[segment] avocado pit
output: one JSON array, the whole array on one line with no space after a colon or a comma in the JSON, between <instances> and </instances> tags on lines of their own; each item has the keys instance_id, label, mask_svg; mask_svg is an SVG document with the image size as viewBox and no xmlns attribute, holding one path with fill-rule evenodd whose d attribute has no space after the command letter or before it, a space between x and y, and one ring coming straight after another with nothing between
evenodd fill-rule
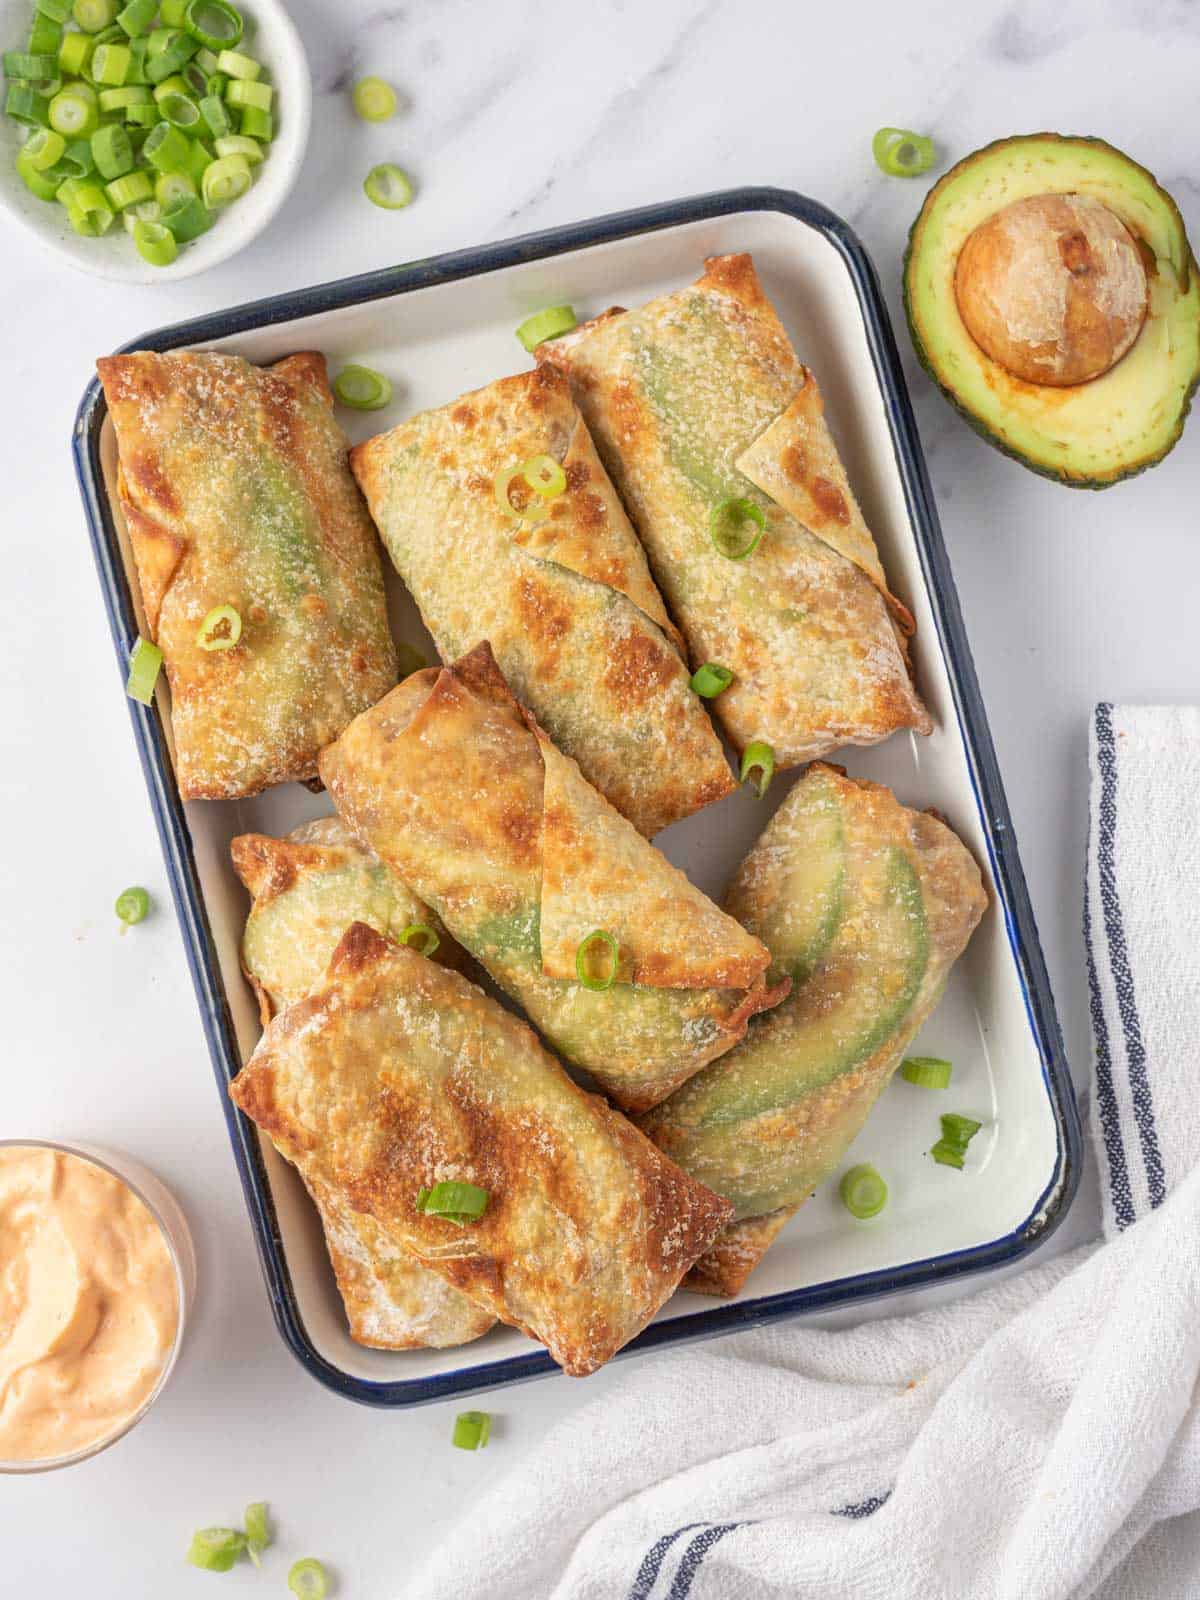
<instances>
[{"instance_id":1,"label":"avocado pit","mask_svg":"<svg viewBox=\"0 0 1200 1600\"><path fill-rule=\"evenodd\" d=\"M1027 383L1062 387L1088 383L1109 371L1133 345L1146 318L1148 303L1147 275L1140 248L1121 218L1101 201L1079 193L1047 193L1011 202L979 224L963 243L955 265L954 288L959 314L976 345L1013 376Z\"/></svg>"}]
</instances>

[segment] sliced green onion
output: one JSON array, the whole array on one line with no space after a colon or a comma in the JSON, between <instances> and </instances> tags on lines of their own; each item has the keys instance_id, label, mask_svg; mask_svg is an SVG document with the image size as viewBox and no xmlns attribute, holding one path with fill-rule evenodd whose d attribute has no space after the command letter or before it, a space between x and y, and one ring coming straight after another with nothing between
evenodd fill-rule
<instances>
[{"instance_id":1,"label":"sliced green onion","mask_svg":"<svg viewBox=\"0 0 1200 1600\"><path fill-rule=\"evenodd\" d=\"M107 181L118 178L132 170L134 163L133 152L128 133L121 124L110 124L100 128L92 135L91 142L92 155L99 175Z\"/></svg>"},{"instance_id":2,"label":"sliced green onion","mask_svg":"<svg viewBox=\"0 0 1200 1600\"><path fill-rule=\"evenodd\" d=\"M228 48L221 48L218 54L217 70L232 79L251 81L259 78L262 71L262 65L252 57Z\"/></svg>"},{"instance_id":3,"label":"sliced green onion","mask_svg":"<svg viewBox=\"0 0 1200 1600\"><path fill-rule=\"evenodd\" d=\"M158 8L158 0L130 0L116 16L116 22L129 37L140 36L149 32L153 25Z\"/></svg>"},{"instance_id":4,"label":"sliced green onion","mask_svg":"<svg viewBox=\"0 0 1200 1600\"><path fill-rule=\"evenodd\" d=\"M242 155L251 166L261 163L264 158L264 148L257 140L238 134L231 134L215 139L214 143L217 156Z\"/></svg>"},{"instance_id":5,"label":"sliced green onion","mask_svg":"<svg viewBox=\"0 0 1200 1600\"><path fill-rule=\"evenodd\" d=\"M186 8L187 0L161 0L160 10L161 20L161 26L166 29L182 29Z\"/></svg>"},{"instance_id":6,"label":"sliced green onion","mask_svg":"<svg viewBox=\"0 0 1200 1600\"><path fill-rule=\"evenodd\" d=\"M452 1443L454 1447L466 1450L479 1450L487 1445L490 1434L491 1418L489 1413L478 1411L468 1411L458 1415L455 1420L452 1436Z\"/></svg>"},{"instance_id":7,"label":"sliced green onion","mask_svg":"<svg viewBox=\"0 0 1200 1600\"><path fill-rule=\"evenodd\" d=\"M23 81L13 81L8 86L5 99L5 115L30 127L54 125L51 113L54 102ZM64 133L70 130L61 129Z\"/></svg>"},{"instance_id":8,"label":"sliced green onion","mask_svg":"<svg viewBox=\"0 0 1200 1600\"><path fill-rule=\"evenodd\" d=\"M292 1564L288 1576L288 1587L299 1600L324 1600L328 1593L328 1581L326 1572L322 1564L314 1558L304 1558Z\"/></svg>"},{"instance_id":9,"label":"sliced green onion","mask_svg":"<svg viewBox=\"0 0 1200 1600\"><path fill-rule=\"evenodd\" d=\"M399 943L412 947L422 956L430 958L434 955L440 944L440 937L433 928L426 924L413 923L406 926L399 936Z\"/></svg>"},{"instance_id":10,"label":"sliced green onion","mask_svg":"<svg viewBox=\"0 0 1200 1600\"><path fill-rule=\"evenodd\" d=\"M950 1141L944 1140L938 1140L930 1150L930 1154L936 1163L962 1170L965 1163L965 1154L962 1149Z\"/></svg>"},{"instance_id":11,"label":"sliced green onion","mask_svg":"<svg viewBox=\"0 0 1200 1600\"><path fill-rule=\"evenodd\" d=\"M263 111L270 111L272 104L274 92L272 85L263 82L234 79L229 82L225 97L228 104L238 109L253 108Z\"/></svg>"},{"instance_id":12,"label":"sliced green onion","mask_svg":"<svg viewBox=\"0 0 1200 1600\"><path fill-rule=\"evenodd\" d=\"M73 83L64 88L50 100L48 113L50 126L69 139L90 136L99 125L98 101L95 92L85 83Z\"/></svg>"},{"instance_id":13,"label":"sliced green onion","mask_svg":"<svg viewBox=\"0 0 1200 1600\"><path fill-rule=\"evenodd\" d=\"M145 85L147 81L145 73L145 68L148 51L148 39L144 36L140 36L129 39L129 47L131 55L131 66L126 80L128 84L137 85Z\"/></svg>"},{"instance_id":14,"label":"sliced green onion","mask_svg":"<svg viewBox=\"0 0 1200 1600\"><path fill-rule=\"evenodd\" d=\"M934 164L935 152L932 140L908 130L884 127L878 130L873 137L872 152L877 165L887 175L905 177L920 176Z\"/></svg>"},{"instance_id":15,"label":"sliced green onion","mask_svg":"<svg viewBox=\"0 0 1200 1600\"><path fill-rule=\"evenodd\" d=\"M228 1528L208 1528L196 1531L186 1554L188 1563L203 1570L217 1572L226 1572L232 1569L246 1546L246 1537L241 1531Z\"/></svg>"},{"instance_id":16,"label":"sliced green onion","mask_svg":"<svg viewBox=\"0 0 1200 1600\"><path fill-rule=\"evenodd\" d=\"M130 105L125 110L125 122L129 127L141 130L148 130L161 120L157 105L151 102Z\"/></svg>"},{"instance_id":17,"label":"sliced green onion","mask_svg":"<svg viewBox=\"0 0 1200 1600\"><path fill-rule=\"evenodd\" d=\"M143 157L160 172L187 171L191 157L190 141L180 130L165 122L160 122L150 130L142 150Z\"/></svg>"},{"instance_id":18,"label":"sliced green onion","mask_svg":"<svg viewBox=\"0 0 1200 1600\"><path fill-rule=\"evenodd\" d=\"M116 17L118 9L117 0L74 0L72 14L78 27L88 33L95 34L112 24Z\"/></svg>"},{"instance_id":19,"label":"sliced green onion","mask_svg":"<svg viewBox=\"0 0 1200 1600\"><path fill-rule=\"evenodd\" d=\"M230 81L227 76L218 72L212 72L206 77L205 94L216 97L224 101L224 95Z\"/></svg>"},{"instance_id":20,"label":"sliced green onion","mask_svg":"<svg viewBox=\"0 0 1200 1600\"><path fill-rule=\"evenodd\" d=\"M412 184L406 173L395 164L383 163L372 168L362 184L365 195L373 204L384 209L402 209L410 203L413 197Z\"/></svg>"},{"instance_id":21,"label":"sliced green onion","mask_svg":"<svg viewBox=\"0 0 1200 1600\"><path fill-rule=\"evenodd\" d=\"M274 125L272 113L256 107L248 106L241 109L239 119L239 133L244 136L254 138L264 143L270 143L274 135Z\"/></svg>"},{"instance_id":22,"label":"sliced green onion","mask_svg":"<svg viewBox=\"0 0 1200 1600\"><path fill-rule=\"evenodd\" d=\"M168 34L170 42L156 52L154 46L160 30L156 30L149 38L145 72L149 83L158 84L180 71L193 56L197 48L195 41L181 31Z\"/></svg>"},{"instance_id":23,"label":"sliced green onion","mask_svg":"<svg viewBox=\"0 0 1200 1600\"><path fill-rule=\"evenodd\" d=\"M196 642L201 649L211 652L224 652L236 646L242 634L242 621L239 613L232 605L222 604L212 609L205 617L196 635Z\"/></svg>"},{"instance_id":24,"label":"sliced green onion","mask_svg":"<svg viewBox=\"0 0 1200 1600\"><path fill-rule=\"evenodd\" d=\"M210 135L218 141L231 133L232 123L223 100L217 96L206 94L199 102L199 110Z\"/></svg>"},{"instance_id":25,"label":"sliced green onion","mask_svg":"<svg viewBox=\"0 0 1200 1600\"><path fill-rule=\"evenodd\" d=\"M135 204L124 211L122 218L126 231L132 236L134 228L139 221L161 221L161 208L156 200L152 199Z\"/></svg>"},{"instance_id":26,"label":"sliced green onion","mask_svg":"<svg viewBox=\"0 0 1200 1600\"><path fill-rule=\"evenodd\" d=\"M149 264L160 267L169 265L177 258L178 244L172 232L161 222L137 221L132 232L133 241L138 252Z\"/></svg>"},{"instance_id":27,"label":"sliced green onion","mask_svg":"<svg viewBox=\"0 0 1200 1600\"><path fill-rule=\"evenodd\" d=\"M753 500L734 498L723 501L714 507L710 514L710 532L713 543L719 554L729 560L743 560L752 553L761 539L766 523L764 511ZM748 532L752 525L754 532Z\"/></svg>"},{"instance_id":28,"label":"sliced green onion","mask_svg":"<svg viewBox=\"0 0 1200 1600\"><path fill-rule=\"evenodd\" d=\"M183 16L183 25L186 31L205 48L216 51L237 45L242 39L244 28L243 18L238 10L224 0L188 0Z\"/></svg>"},{"instance_id":29,"label":"sliced green onion","mask_svg":"<svg viewBox=\"0 0 1200 1600\"><path fill-rule=\"evenodd\" d=\"M99 108L101 112L124 111L135 105L153 104L153 94L146 85L131 85L121 87L104 89L99 94Z\"/></svg>"},{"instance_id":30,"label":"sliced green onion","mask_svg":"<svg viewBox=\"0 0 1200 1600\"><path fill-rule=\"evenodd\" d=\"M525 483L544 499L552 499L562 494L567 486L566 474L555 458L545 453L530 458L521 466L521 475Z\"/></svg>"},{"instance_id":31,"label":"sliced green onion","mask_svg":"<svg viewBox=\"0 0 1200 1600\"><path fill-rule=\"evenodd\" d=\"M17 163L18 174L27 189L39 199L46 202L54 202L63 181L64 168L57 166L42 170L35 167L28 161L23 148L18 154Z\"/></svg>"},{"instance_id":32,"label":"sliced green onion","mask_svg":"<svg viewBox=\"0 0 1200 1600\"><path fill-rule=\"evenodd\" d=\"M915 1086L932 1089L946 1089L951 1081L953 1068L950 1062L941 1058L929 1057L907 1057L902 1062L900 1068L900 1076L906 1081Z\"/></svg>"},{"instance_id":33,"label":"sliced green onion","mask_svg":"<svg viewBox=\"0 0 1200 1600\"><path fill-rule=\"evenodd\" d=\"M115 213L109 204L103 189L99 186L85 181L72 191L66 203L68 218L75 232L86 237L98 237L107 232L115 218ZM58 195L61 200L61 188Z\"/></svg>"},{"instance_id":34,"label":"sliced green onion","mask_svg":"<svg viewBox=\"0 0 1200 1600\"><path fill-rule=\"evenodd\" d=\"M566 333L577 326L577 319L572 307L568 304L544 309L532 315L520 324L516 330L516 336L526 350L531 353L542 343Z\"/></svg>"},{"instance_id":35,"label":"sliced green onion","mask_svg":"<svg viewBox=\"0 0 1200 1600\"><path fill-rule=\"evenodd\" d=\"M198 127L201 121L201 112L196 103L187 95L173 93L156 100L163 119L186 133Z\"/></svg>"},{"instance_id":36,"label":"sliced green onion","mask_svg":"<svg viewBox=\"0 0 1200 1600\"><path fill-rule=\"evenodd\" d=\"M960 1145L965 1149L970 1141L982 1126L981 1121L955 1113L942 1114L940 1119L943 1138Z\"/></svg>"},{"instance_id":37,"label":"sliced green onion","mask_svg":"<svg viewBox=\"0 0 1200 1600\"><path fill-rule=\"evenodd\" d=\"M435 1184L427 1191L422 1191L418 1197L419 1209L428 1215L435 1215L459 1224L480 1220L486 1211L490 1196L486 1189L466 1182L456 1181L447 1181Z\"/></svg>"},{"instance_id":38,"label":"sliced green onion","mask_svg":"<svg viewBox=\"0 0 1200 1600\"><path fill-rule=\"evenodd\" d=\"M2 58L4 75L8 78L30 80L49 79L57 75L58 67L56 54L29 53L16 51L5 51Z\"/></svg>"},{"instance_id":39,"label":"sliced green onion","mask_svg":"<svg viewBox=\"0 0 1200 1600\"><path fill-rule=\"evenodd\" d=\"M157 680L163 661L162 652L156 645L139 636L131 653L126 688L127 695L145 705L152 704Z\"/></svg>"},{"instance_id":40,"label":"sliced green onion","mask_svg":"<svg viewBox=\"0 0 1200 1600\"><path fill-rule=\"evenodd\" d=\"M179 243L187 243L205 233L212 225L214 218L196 195L190 195L179 198L168 204L162 211L160 219Z\"/></svg>"},{"instance_id":41,"label":"sliced green onion","mask_svg":"<svg viewBox=\"0 0 1200 1600\"><path fill-rule=\"evenodd\" d=\"M72 0L37 0L36 7L36 14L45 16L61 26L71 14L71 6Z\"/></svg>"},{"instance_id":42,"label":"sliced green onion","mask_svg":"<svg viewBox=\"0 0 1200 1600\"><path fill-rule=\"evenodd\" d=\"M58 53L58 67L65 76L79 77L89 65L94 48L94 41L87 33L69 32L64 34Z\"/></svg>"},{"instance_id":43,"label":"sliced green onion","mask_svg":"<svg viewBox=\"0 0 1200 1600\"><path fill-rule=\"evenodd\" d=\"M117 897L114 909L119 920L126 925L135 925L145 919L149 912L151 903L149 894L143 887L135 886L126 889Z\"/></svg>"},{"instance_id":44,"label":"sliced green onion","mask_svg":"<svg viewBox=\"0 0 1200 1600\"><path fill-rule=\"evenodd\" d=\"M529 487L524 478L524 465L499 469L492 480L496 503L505 514L513 518L535 524L545 520L549 515L549 507L541 497L529 493ZM522 504L513 504L511 493L513 486L519 484L523 494Z\"/></svg>"},{"instance_id":45,"label":"sliced green onion","mask_svg":"<svg viewBox=\"0 0 1200 1600\"><path fill-rule=\"evenodd\" d=\"M62 165L71 176L78 178L90 176L95 170L95 165L91 150L90 140L82 139L67 144L62 160Z\"/></svg>"},{"instance_id":46,"label":"sliced green onion","mask_svg":"<svg viewBox=\"0 0 1200 1600\"><path fill-rule=\"evenodd\" d=\"M368 411L384 408L393 398L393 387L389 379L369 367L352 364L342 369L335 378L333 385L335 396L341 404L354 409Z\"/></svg>"},{"instance_id":47,"label":"sliced green onion","mask_svg":"<svg viewBox=\"0 0 1200 1600\"><path fill-rule=\"evenodd\" d=\"M753 741L747 747L742 757L740 769L740 782L744 785L748 780L752 781L758 798L763 798L773 778L775 767L774 751L771 745L763 741Z\"/></svg>"},{"instance_id":48,"label":"sliced green onion","mask_svg":"<svg viewBox=\"0 0 1200 1600\"><path fill-rule=\"evenodd\" d=\"M140 204L154 197L154 187L150 174L144 170L138 170L122 176L106 184L105 189L106 196L115 209L122 212L131 206Z\"/></svg>"},{"instance_id":49,"label":"sliced green onion","mask_svg":"<svg viewBox=\"0 0 1200 1600\"><path fill-rule=\"evenodd\" d=\"M39 12L35 14L29 37L28 47L31 54L48 54L56 58L63 36L64 31L60 21Z\"/></svg>"},{"instance_id":50,"label":"sliced green onion","mask_svg":"<svg viewBox=\"0 0 1200 1600\"><path fill-rule=\"evenodd\" d=\"M250 188L253 178L249 164L240 156L220 157L207 166L202 177L202 197L206 206L211 209L230 203L238 198Z\"/></svg>"},{"instance_id":51,"label":"sliced green onion","mask_svg":"<svg viewBox=\"0 0 1200 1600\"><path fill-rule=\"evenodd\" d=\"M261 1554L273 1541L267 1514L267 1506L265 1502L255 1502L246 1506L244 1517L244 1525L247 1551L256 1567L260 1565Z\"/></svg>"},{"instance_id":52,"label":"sliced green onion","mask_svg":"<svg viewBox=\"0 0 1200 1600\"><path fill-rule=\"evenodd\" d=\"M206 77L218 73L218 56L212 49L202 46L197 51L193 59L198 68L203 71Z\"/></svg>"},{"instance_id":53,"label":"sliced green onion","mask_svg":"<svg viewBox=\"0 0 1200 1600\"><path fill-rule=\"evenodd\" d=\"M45 171L59 162L66 151L66 142L61 135L52 129L39 127L34 129L21 147L20 156L36 171Z\"/></svg>"},{"instance_id":54,"label":"sliced green onion","mask_svg":"<svg viewBox=\"0 0 1200 1600\"><path fill-rule=\"evenodd\" d=\"M690 678L690 687L700 697L708 699L714 698L731 685L734 675L731 670L717 663L704 663Z\"/></svg>"},{"instance_id":55,"label":"sliced green onion","mask_svg":"<svg viewBox=\"0 0 1200 1600\"><path fill-rule=\"evenodd\" d=\"M578 981L588 990L596 992L606 991L614 985L619 967L620 955L618 942L607 930L595 929L579 944L576 953L575 964ZM601 951L605 952L600 972L595 971L596 959Z\"/></svg>"},{"instance_id":56,"label":"sliced green onion","mask_svg":"<svg viewBox=\"0 0 1200 1600\"><path fill-rule=\"evenodd\" d=\"M184 64L179 75L189 96L198 101L208 94L208 75L194 58Z\"/></svg>"},{"instance_id":57,"label":"sliced green onion","mask_svg":"<svg viewBox=\"0 0 1200 1600\"><path fill-rule=\"evenodd\" d=\"M423 1187L418 1192L414 1204L417 1211L423 1211L426 1202L431 1192L431 1188Z\"/></svg>"},{"instance_id":58,"label":"sliced green onion","mask_svg":"<svg viewBox=\"0 0 1200 1600\"><path fill-rule=\"evenodd\" d=\"M132 61L132 55L127 45L105 43L97 45L92 58L91 71L96 84L111 87L120 87L125 83Z\"/></svg>"},{"instance_id":59,"label":"sliced green onion","mask_svg":"<svg viewBox=\"0 0 1200 1600\"><path fill-rule=\"evenodd\" d=\"M839 1183L839 1193L843 1203L853 1216L861 1220L869 1219L879 1214L886 1204L888 1196L887 1185L875 1168L867 1164L861 1164L848 1169Z\"/></svg>"},{"instance_id":60,"label":"sliced green onion","mask_svg":"<svg viewBox=\"0 0 1200 1600\"><path fill-rule=\"evenodd\" d=\"M212 152L199 137L194 137L189 140L190 147L186 171L202 188L204 175L211 166L215 164L215 158Z\"/></svg>"},{"instance_id":61,"label":"sliced green onion","mask_svg":"<svg viewBox=\"0 0 1200 1600\"><path fill-rule=\"evenodd\" d=\"M428 664L424 654L414 646L406 641L399 641L396 647L398 666L398 678L403 679L417 671L425 669Z\"/></svg>"},{"instance_id":62,"label":"sliced green onion","mask_svg":"<svg viewBox=\"0 0 1200 1600\"><path fill-rule=\"evenodd\" d=\"M353 88L353 103L356 113L363 119L370 122L380 122L388 120L395 114L397 107L397 96L392 86L378 77L370 76L359 81Z\"/></svg>"}]
</instances>

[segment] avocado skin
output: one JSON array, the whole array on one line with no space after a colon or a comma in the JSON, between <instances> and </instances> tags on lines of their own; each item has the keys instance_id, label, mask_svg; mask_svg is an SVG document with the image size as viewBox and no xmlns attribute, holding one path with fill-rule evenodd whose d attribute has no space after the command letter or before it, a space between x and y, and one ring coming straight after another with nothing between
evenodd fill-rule
<instances>
[{"instance_id":1,"label":"avocado skin","mask_svg":"<svg viewBox=\"0 0 1200 1600\"><path fill-rule=\"evenodd\" d=\"M918 331L911 298L910 269L921 246L922 225L934 196L982 158L1006 147L1015 147L1028 140L1092 146L1138 168L1153 185L1165 208L1172 213L1186 242L1187 233L1177 204L1149 170L1104 140L1094 136L1044 132L995 140L966 156L940 178L932 188L911 227L902 264L902 299L912 345L921 367L968 426L996 450L1043 478L1070 488L1102 490L1137 476L1159 463L1175 447L1182 433L1200 381L1200 369L1195 373L1181 405L1174 433L1159 452L1133 461L1103 476L1081 477L1062 472L1030 458L998 437L983 417L964 404L954 389L943 380ZM1186 291L1192 275L1199 269L1189 244L1182 288Z\"/></svg>"}]
</instances>

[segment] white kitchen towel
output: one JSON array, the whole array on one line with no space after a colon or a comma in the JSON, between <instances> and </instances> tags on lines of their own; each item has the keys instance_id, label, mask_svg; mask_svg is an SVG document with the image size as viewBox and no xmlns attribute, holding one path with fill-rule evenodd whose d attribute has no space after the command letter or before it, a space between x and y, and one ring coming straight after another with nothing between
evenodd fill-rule
<instances>
[{"instance_id":1,"label":"white kitchen towel","mask_svg":"<svg viewBox=\"0 0 1200 1600\"><path fill-rule=\"evenodd\" d=\"M1101 706L1095 709L1085 930L1096 1045L1091 1114L1105 1193L1106 1242L1028 1270L956 1304L839 1333L784 1325L638 1361L607 1395L568 1418L478 1501L404 1596L412 1600L914 1600L1194 1600L1200 1591L1200 1422L1195 1393L1200 1354L1200 952L1200 710Z\"/></svg>"}]
</instances>

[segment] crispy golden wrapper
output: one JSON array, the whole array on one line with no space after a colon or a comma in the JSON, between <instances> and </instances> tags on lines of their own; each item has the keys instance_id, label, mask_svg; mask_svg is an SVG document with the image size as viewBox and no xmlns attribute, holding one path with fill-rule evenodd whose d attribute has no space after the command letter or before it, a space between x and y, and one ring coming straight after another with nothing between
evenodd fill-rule
<instances>
[{"instance_id":1,"label":"crispy golden wrapper","mask_svg":"<svg viewBox=\"0 0 1200 1600\"><path fill-rule=\"evenodd\" d=\"M442 408L425 412L352 450L350 462L394 563L415 599L444 661L454 660L486 637L512 690L601 793L648 837L734 789L734 781L703 703L690 688L680 640L663 607L642 551L560 372L543 367L492 383ZM519 482L515 488L545 520L532 525L503 513L494 490L495 475L537 456L550 456L564 471L566 488L547 502Z\"/></svg>"},{"instance_id":2,"label":"crispy golden wrapper","mask_svg":"<svg viewBox=\"0 0 1200 1600\"><path fill-rule=\"evenodd\" d=\"M334 418L322 355L298 353L264 371L237 357L207 352L138 352L97 361L119 448L118 489L138 571L147 626L163 654L169 683L178 781L185 799L246 797L280 782L313 778L318 750L396 682L396 659L386 615L382 572L374 529L348 468L346 442ZM233 605L242 620L241 639L232 649L205 650L196 637L207 615L218 605Z\"/></svg>"},{"instance_id":3,"label":"crispy golden wrapper","mask_svg":"<svg viewBox=\"0 0 1200 1600\"><path fill-rule=\"evenodd\" d=\"M284 839L245 834L231 841L232 863L254 900L242 940L242 966L258 997L263 1027L277 1014L321 986L334 951L351 923L362 922L393 938L414 922L432 927L440 939L433 959L460 968L468 959L435 915L333 816L302 824ZM478 1338L495 1320L397 1245L369 1217L351 1209L334 1190L310 1182L309 1191L317 1208L352 1336L359 1343L386 1349L452 1346Z\"/></svg>"},{"instance_id":4,"label":"crispy golden wrapper","mask_svg":"<svg viewBox=\"0 0 1200 1600\"><path fill-rule=\"evenodd\" d=\"M731 1208L668 1162L626 1119L573 1083L525 1025L459 975L355 923L340 943L323 989L275 1019L230 1094L315 1185L328 1186L481 1306L540 1341L569 1375L585 1375L602 1365L645 1326L691 1264L728 1222ZM487 1209L478 1221L461 1225L417 1209L418 1192L444 1181L466 1181L488 1191Z\"/></svg>"},{"instance_id":5,"label":"crispy golden wrapper","mask_svg":"<svg viewBox=\"0 0 1200 1600\"><path fill-rule=\"evenodd\" d=\"M585 1068L626 1109L643 1110L739 1040L751 1014L777 1002L787 985L769 991L762 978L770 958L765 946L720 911L598 794L512 697L486 643L452 667L415 673L356 722L321 756L321 774L343 819L414 892L436 909L453 935L521 1005L550 1043L573 1063ZM619 944L618 982L598 993L576 978L576 956L582 942L600 928Z\"/></svg>"},{"instance_id":6,"label":"crispy golden wrapper","mask_svg":"<svg viewBox=\"0 0 1200 1600\"><path fill-rule=\"evenodd\" d=\"M778 769L804 762L845 744L871 744L904 727L928 733L932 726L909 678L904 635L912 629L908 612L890 597L875 545L855 501L827 426L816 380L799 362L747 254L711 258L700 281L634 311L613 311L538 348L538 359L568 371L575 397L647 552L657 582L686 639L692 664L714 661L734 671L734 684L712 702L714 714L740 753L755 739L771 744ZM711 520L718 507L734 499L754 502L766 520L760 543L745 559L729 560L714 545Z\"/></svg>"},{"instance_id":7,"label":"crispy golden wrapper","mask_svg":"<svg viewBox=\"0 0 1200 1600\"><path fill-rule=\"evenodd\" d=\"M791 995L773 1013L751 1025L743 1045L695 1077L640 1121L647 1134L689 1173L733 1201L739 1231L700 1263L690 1285L711 1292L736 1292L786 1219L838 1165L917 1032L939 1001L945 981L988 904L978 867L954 833L935 816L907 809L885 787L851 779L838 768L816 763L793 789L735 874L725 905L773 951L773 973L792 977ZM740 1227L755 1218L759 1228Z\"/></svg>"}]
</instances>

